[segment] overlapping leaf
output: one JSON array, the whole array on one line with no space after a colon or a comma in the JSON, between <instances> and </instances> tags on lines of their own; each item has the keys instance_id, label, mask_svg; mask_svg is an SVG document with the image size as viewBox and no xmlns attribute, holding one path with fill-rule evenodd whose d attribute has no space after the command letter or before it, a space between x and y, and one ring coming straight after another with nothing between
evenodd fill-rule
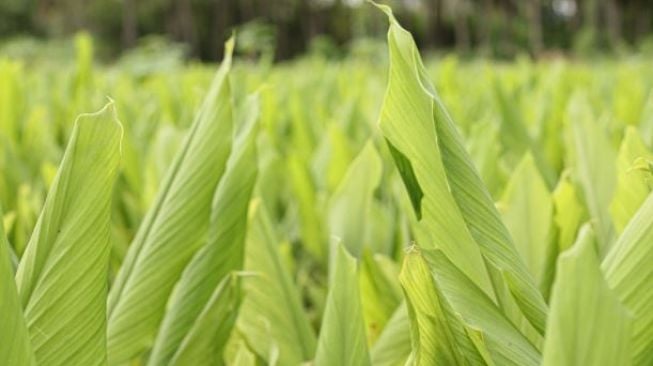
<instances>
[{"instance_id":1,"label":"overlapping leaf","mask_svg":"<svg viewBox=\"0 0 653 366\"><path fill-rule=\"evenodd\" d=\"M256 125L258 114L258 99L253 95L244 108L247 108L243 129L235 139L233 151L226 170L215 193L207 242L196 254L186 267L167 304L167 310L149 360L149 364L156 365L168 363L193 325L199 321L199 317L216 288L231 272L243 269L245 250L245 235L247 230L248 210L251 195L257 176ZM215 349L219 349L218 341L213 341Z\"/></svg>"},{"instance_id":2,"label":"overlapping leaf","mask_svg":"<svg viewBox=\"0 0 653 366\"><path fill-rule=\"evenodd\" d=\"M166 302L184 267L199 248L205 243L213 194L225 167L230 150L232 137L232 113L228 75L231 64L232 40L227 45L226 57L216 75L185 141L171 166L155 200L131 245L111 290L108 303L109 312L108 347L110 364L118 364L126 362L142 353L153 344L155 335L163 316Z\"/></svg>"},{"instance_id":3,"label":"overlapping leaf","mask_svg":"<svg viewBox=\"0 0 653 366\"><path fill-rule=\"evenodd\" d=\"M412 248L405 258L400 278L407 299L409 317L411 321L412 352L410 362L416 365L481 365L486 364L475 343L470 339L462 320L454 311L435 283L430 270L417 248ZM477 339L480 347L486 349L481 337Z\"/></svg>"},{"instance_id":4,"label":"overlapping leaf","mask_svg":"<svg viewBox=\"0 0 653 366\"><path fill-rule=\"evenodd\" d=\"M547 310L544 301L499 216L490 197L462 145L460 136L432 86L425 76L425 71L411 35L398 24L387 7L380 6L390 18L390 29L388 35L391 62L388 86L382 111L380 124L411 197L421 228L418 232L418 243L427 248L435 246L443 251L463 273L492 298L496 295L500 303L507 308L513 300L503 289L507 286L523 314L538 331L544 331ZM493 275L491 287L488 271L498 271L502 275Z\"/></svg>"},{"instance_id":5,"label":"overlapping leaf","mask_svg":"<svg viewBox=\"0 0 653 366\"><path fill-rule=\"evenodd\" d=\"M467 328L475 329L483 334L485 345L493 361L498 365L539 365L541 355L534 345L529 341L488 297L439 250L421 250L422 255L428 263L435 280L445 297L452 307L461 317Z\"/></svg>"}]
</instances>

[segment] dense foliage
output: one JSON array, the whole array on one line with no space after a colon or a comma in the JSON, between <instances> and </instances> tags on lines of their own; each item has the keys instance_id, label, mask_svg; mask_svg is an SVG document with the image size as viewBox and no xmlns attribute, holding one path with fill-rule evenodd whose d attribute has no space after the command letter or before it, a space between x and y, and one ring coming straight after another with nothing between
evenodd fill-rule
<instances>
[{"instance_id":1,"label":"dense foliage","mask_svg":"<svg viewBox=\"0 0 653 366\"><path fill-rule=\"evenodd\" d=\"M225 58L215 74L212 66L133 64L96 68L89 38L78 37L75 67L4 59L0 63L0 218L0 363L7 365L175 364L380 365L648 365L653 364L653 195L653 72L645 61L577 63L520 61L513 64L445 58L423 63L411 36L383 6L389 17L389 62L354 57L335 63L312 57L272 67L232 59L233 40L226 44ZM79 115L105 104L97 113Z\"/></svg>"}]
</instances>

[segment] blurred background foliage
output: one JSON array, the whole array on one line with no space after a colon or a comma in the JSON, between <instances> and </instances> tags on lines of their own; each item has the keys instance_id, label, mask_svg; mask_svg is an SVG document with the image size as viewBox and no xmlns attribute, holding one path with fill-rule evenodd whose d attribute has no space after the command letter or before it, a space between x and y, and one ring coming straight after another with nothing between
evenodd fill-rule
<instances>
[{"instance_id":1,"label":"blurred background foliage","mask_svg":"<svg viewBox=\"0 0 653 366\"><path fill-rule=\"evenodd\" d=\"M2 0L0 4L0 53L27 56L35 49L50 49L52 53L63 52L67 46L50 42L43 44L42 40L63 39L84 29L99 40L100 49L96 52L101 58L112 59L138 46L141 56L160 50L172 50L172 54L209 61L220 60L223 42L235 29L239 35L239 53L273 60L284 60L306 52L319 52L331 58L341 57L349 52L369 52L376 40L382 40L386 30L385 20L367 6L363 0L47 0ZM509 58L525 53L541 57L555 57L562 54L588 56L603 52L649 51L653 49L653 5L650 0L388 0L383 2L392 6L401 22L413 33L419 46L426 50L447 51L455 49L462 54Z\"/></svg>"}]
</instances>

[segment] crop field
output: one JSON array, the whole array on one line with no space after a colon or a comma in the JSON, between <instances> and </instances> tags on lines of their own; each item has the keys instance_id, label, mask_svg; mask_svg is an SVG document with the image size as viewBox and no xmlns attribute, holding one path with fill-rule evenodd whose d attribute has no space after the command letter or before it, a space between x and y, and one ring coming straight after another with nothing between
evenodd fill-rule
<instances>
[{"instance_id":1,"label":"crop field","mask_svg":"<svg viewBox=\"0 0 653 366\"><path fill-rule=\"evenodd\" d=\"M65 64L0 58L0 365L273 365L358 366L444 365L653 366L653 128L653 66L643 58L584 60L499 61L421 56L410 35L382 5L388 17L387 47L379 54L352 55L339 61L310 56L279 64L257 63L233 53L234 39L227 41L222 64L143 64L143 59L103 66L94 61L93 42L84 34L76 37L76 62Z\"/></svg>"}]
</instances>

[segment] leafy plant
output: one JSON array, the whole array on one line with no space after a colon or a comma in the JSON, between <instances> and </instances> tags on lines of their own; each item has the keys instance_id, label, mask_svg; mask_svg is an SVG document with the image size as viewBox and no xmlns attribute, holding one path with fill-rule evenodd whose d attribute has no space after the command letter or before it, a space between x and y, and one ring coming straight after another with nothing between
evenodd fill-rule
<instances>
[{"instance_id":1,"label":"leafy plant","mask_svg":"<svg viewBox=\"0 0 653 366\"><path fill-rule=\"evenodd\" d=\"M508 65L488 60L422 59L413 39L385 5L377 5L389 19L389 63L351 56L335 62L314 56L282 64L266 65L232 61L233 39L226 43L225 58L216 73L211 66L172 64L135 75L139 60L107 67L94 64L91 39L79 36L75 66L0 60L0 144L0 202L4 210L0 230L0 364L5 365L442 365L649 365L653 363L653 204L652 185L653 73L647 62L535 62L520 60ZM97 113L73 116L104 101L107 93L115 98Z\"/></svg>"}]
</instances>

